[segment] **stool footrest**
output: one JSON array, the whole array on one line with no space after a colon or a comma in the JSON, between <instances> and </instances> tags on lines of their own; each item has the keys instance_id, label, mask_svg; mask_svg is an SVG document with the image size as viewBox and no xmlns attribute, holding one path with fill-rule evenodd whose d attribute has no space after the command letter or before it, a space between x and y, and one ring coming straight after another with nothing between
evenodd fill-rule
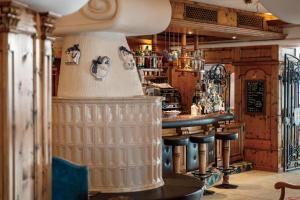
<instances>
[{"instance_id":1,"label":"stool footrest","mask_svg":"<svg viewBox=\"0 0 300 200\"><path fill-rule=\"evenodd\" d=\"M224 175L229 175L233 174L237 171L237 167L231 166L229 166L229 168L225 170L223 167L217 167L216 169L220 170L223 174L224 172Z\"/></svg>"},{"instance_id":2,"label":"stool footrest","mask_svg":"<svg viewBox=\"0 0 300 200\"><path fill-rule=\"evenodd\" d=\"M207 179L208 178L214 174L216 174L216 172L212 172L211 170L206 171L206 173L204 174L200 174L198 170L197 171L193 171L192 173L195 177L203 179Z\"/></svg>"}]
</instances>

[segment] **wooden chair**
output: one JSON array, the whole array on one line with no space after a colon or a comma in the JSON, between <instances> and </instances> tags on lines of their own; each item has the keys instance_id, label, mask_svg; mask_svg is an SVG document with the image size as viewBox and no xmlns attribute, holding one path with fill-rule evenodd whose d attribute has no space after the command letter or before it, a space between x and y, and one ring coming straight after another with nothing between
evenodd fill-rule
<instances>
[{"instance_id":1,"label":"wooden chair","mask_svg":"<svg viewBox=\"0 0 300 200\"><path fill-rule=\"evenodd\" d=\"M300 189L300 185L294 185L283 182L278 182L274 185L275 189L281 189L281 194L279 200L284 200L285 196L285 190L286 188L293 189Z\"/></svg>"}]
</instances>

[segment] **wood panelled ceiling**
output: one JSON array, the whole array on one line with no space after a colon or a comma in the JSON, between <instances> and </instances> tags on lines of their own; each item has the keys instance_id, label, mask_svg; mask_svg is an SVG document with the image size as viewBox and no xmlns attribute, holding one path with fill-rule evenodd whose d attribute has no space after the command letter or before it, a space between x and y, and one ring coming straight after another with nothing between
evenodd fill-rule
<instances>
[{"instance_id":1,"label":"wood panelled ceiling","mask_svg":"<svg viewBox=\"0 0 300 200\"><path fill-rule=\"evenodd\" d=\"M287 36L283 32L283 27L290 25L273 16L252 12L206 4L188 0L170 0L172 7L172 17L171 22L165 33L158 34L158 43L167 43L173 45L177 45L180 41L181 34L184 33L188 35L187 44L193 44L195 34L200 37L199 43L214 43L238 41L272 40L277 39L283 39ZM137 37L142 43L141 39L146 39L151 40L152 36L145 36L143 37Z\"/></svg>"},{"instance_id":2,"label":"wood panelled ceiling","mask_svg":"<svg viewBox=\"0 0 300 200\"><path fill-rule=\"evenodd\" d=\"M217 37L230 38L235 37L242 40L259 40L282 39L286 37L283 33L281 26L273 25L268 24L266 18L261 14L229 8L222 7L199 3L191 1L177 0L171 0L172 10L172 19L170 25L167 30L172 32L191 33L198 35L205 35Z\"/></svg>"}]
</instances>

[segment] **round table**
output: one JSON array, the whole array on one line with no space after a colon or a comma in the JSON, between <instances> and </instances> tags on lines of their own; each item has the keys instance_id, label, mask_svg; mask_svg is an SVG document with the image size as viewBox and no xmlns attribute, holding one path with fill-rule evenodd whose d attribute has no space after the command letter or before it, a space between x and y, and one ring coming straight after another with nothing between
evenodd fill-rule
<instances>
[{"instance_id":1,"label":"round table","mask_svg":"<svg viewBox=\"0 0 300 200\"><path fill-rule=\"evenodd\" d=\"M149 190L136 192L120 193L99 193L89 199L92 200L200 200L203 194L204 189L204 185L202 181L193 177L185 175L181 175L171 175L164 178L164 182L165 182L164 186L160 187L156 189Z\"/></svg>"}]
</instances>

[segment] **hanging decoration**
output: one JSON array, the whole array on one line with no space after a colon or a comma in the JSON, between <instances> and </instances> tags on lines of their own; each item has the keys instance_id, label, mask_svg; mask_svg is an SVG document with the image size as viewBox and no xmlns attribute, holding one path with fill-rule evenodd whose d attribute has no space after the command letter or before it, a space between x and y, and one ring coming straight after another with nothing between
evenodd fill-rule
<instances>
[{"instance_id":1,"label":"hanging decoration","mask_svg":"<svg viewBox=\"0 0 300 200\"><path fill-rule=\"evenodd\" d=\"M205 74L206 79L213 81L214 84L226 85L226 82L228 77L228 73L227 73L224 65L222 64L218 64L214 66Z\"/></svg>"},{"instance_id":2,"label":"hanging decoration","mask_svg":"<svg viewBox=\"0 0 300 200\"><path fill-rule=\"evenodd\" d=\"M136 65L133 53L125 47L124 46L120 46L122 47L119 47L119 53L120 57L123 62L123 65L125 69L129 70L133 70L136 66Z\"/></svg>"},{"instance_id":3,"label":"hanging decoration","mask_svg":"<svg viewBox=\"0 0 300 200\"><path fill-rule=\"evenodd\" d=\"M66 59L65 64L72 65L78 65L80 61L81 52L80 51L79 44L75 44L71 47L70 47L65 51L66 55Z\"/></svg>"},{"instance_id":4,"label":"hanging decoration","mask_svg":"<svg viewBox=\"0 0 300 200\"><path fill-rule=\"evenodd\" d=\"M165 44L165 47L162 54L164 58L166 58L169 62L168 54L169 56L169 52L167 48L167 34L165 30L164 36L165 42L164 40ZM170 46L170 41L168 45ZM169 40L171 39L169 38L168 38Z\"/></svg>"},{"instance_id":5,"label":"hanging decoration","mask_svg":"<svg viewBox=\"0 0 300 200\"><path fill-rule=\"evenodd\" d=\"M102 81L108 75L111 63L111 59L107 56L102 56L104 57L99 56L98 58L92 61L91 70L91 74L98 80Z\"/></svg>"},{"instance_id":6,"label":"hanging decoration","mask_svg":"<svg viewBox=\"0 0 300 200\"><path fill-rule=\"evenodd\" d=\"M179 49L179 45L178 45L176 49L174 49L173 48L171 55L172 53L172 60L173 62L177 60L180 56L180 52L178 48L177 50L178 47ZM175 33L173 34L174 36L173 37L174 41L173 42L175 47L176 39Z\"/></svg>"},{"instance_id":7,"label":"hanging decoration","mask_svg":"<svg viewBox=\"0 0 300 200\"><path fill-rule=\"evenodd\" d=\"M202 72L203 74L204 70L205 60L203 58L203 50L199 49L196 49L193 53L192 62L192 66L193 70Z\"/></svg>"},{"instance_id":8,"label":"hanging decoration","mask_svg":"<svg viewBox=\"0 0 300 200\"><path fill-rule=\"evenodd\" d=\"M168 59L169 62L173 62L174 61L174 57L171 51L171 36L169 31L169 46Z\"/></svg>"}]
</instances>

